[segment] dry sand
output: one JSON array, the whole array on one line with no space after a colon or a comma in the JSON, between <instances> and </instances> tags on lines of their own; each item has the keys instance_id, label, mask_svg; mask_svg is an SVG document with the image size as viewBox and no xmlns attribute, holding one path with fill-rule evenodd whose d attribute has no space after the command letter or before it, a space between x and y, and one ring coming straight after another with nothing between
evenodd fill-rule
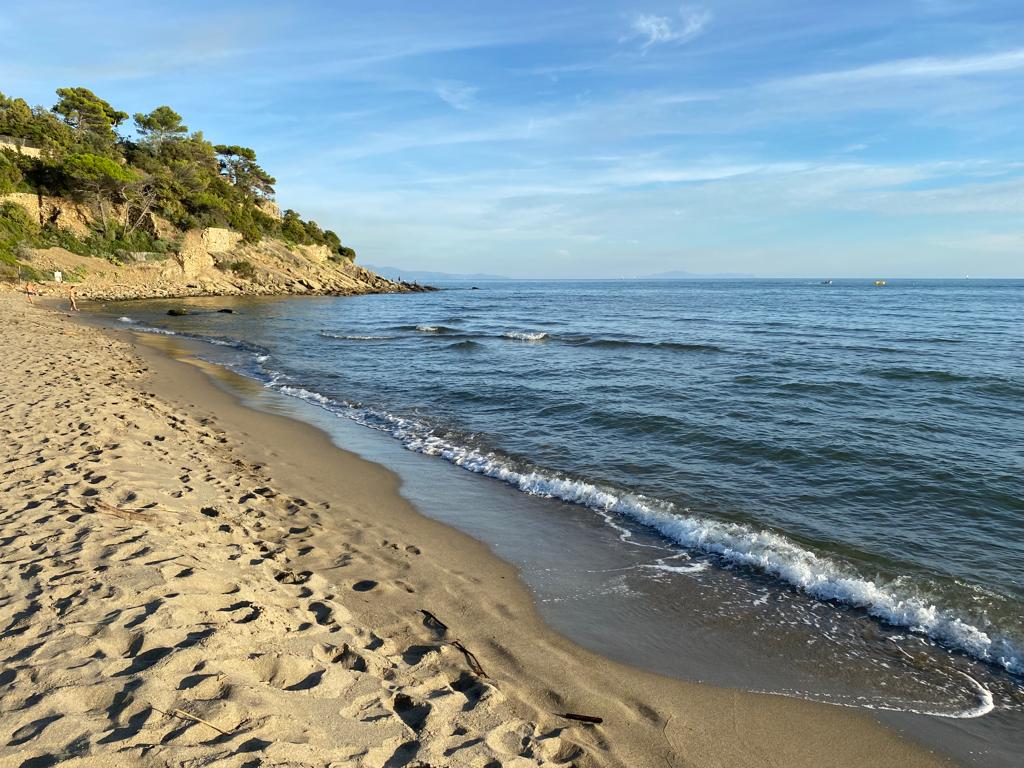
<instances>
[{"instance_id":1,"label":"dry sand","mask_svg":"<svg viewBox=\"0 0 1024 768\"><path fill-rule=\"evenodd\" d=\"M434 766L935 766L947 764L857 711L683 683L613 663L574 645L542 625L516 572L476 541L418 514L401 497L393 474L333 446L324 434L303 424L246 409L217 387L199 367L171 360L129 333L99 331L13 296L0 296L0 430L3 448L0 496L0 768L11 766ZM601 716L602 725L577 724L557 715L568 711ZM455 641L471 651L487 676L481 676ZM420 611L432 612L447 630Z\"/></svg>"}]
</instances>

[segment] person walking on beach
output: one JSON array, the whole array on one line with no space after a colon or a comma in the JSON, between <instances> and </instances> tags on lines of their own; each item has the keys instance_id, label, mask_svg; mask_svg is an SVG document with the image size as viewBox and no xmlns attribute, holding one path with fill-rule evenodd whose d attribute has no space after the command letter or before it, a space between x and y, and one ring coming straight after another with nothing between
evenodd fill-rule
<instances>
[{"instance_id":1,"label":"person walking on beach","mask_svg":"<svg viewBox=\"0 0 1024 768\"><path fill-rule=\"evenodd\" d=\"M75 295L75 290L73 287L69 287L68 292L69 308L73 311L80 311L77 305Z\"/></svg>"},{"instance_id":2,"label":"person walking on beach","mask_svg":"<svg viewBox=\"0 0 1024 768\"><path fill-rule=\"evenodd\" d=\"M26 281L24 289L24 292L27 300L30 304L34 303L32 298L34 291L34 285L30 282Z\"/></svg>"}]
</instances>

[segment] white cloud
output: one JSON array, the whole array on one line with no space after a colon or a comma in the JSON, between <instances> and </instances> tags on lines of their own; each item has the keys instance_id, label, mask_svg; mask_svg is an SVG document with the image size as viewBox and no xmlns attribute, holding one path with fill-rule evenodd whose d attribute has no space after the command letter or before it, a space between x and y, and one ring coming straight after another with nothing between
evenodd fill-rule
<instances>
[{"instance_id":1,"label":"white cloud","mask_svg":"<svg viewBox=\"0 0 1024 768\"><path fill-rule=\"evenodd\" d=\"M804 75L777 81L775 85L794 86L810 86L864 83L878 80L947 78L1010 71L1024 68L1024 47L995 53L961 57L923 57L895 60L861 67Z\"/></svg>"},{"instance_id":2,"label":"white cloud","mask_svg":"<svg viewBox=\"0 0 1024 768\"><path fill-rule=\"evenodd\" d=\"M434 90L437 96L452 107L459 110L467 110L472 106L475 96L479 89L475 87L459 81L434 81Z\"/></svg>"},{"instance_id":3,"label":"white cloud","mask_svg":"<svg viewBox=\"0 0 1024 768\"><path fill-rule=\"evenodd\" d=\"M644 39L642 47L644 51L655 45L667 43L682 43L690 41L700 35L711 21L712 13L704 8L683 6L679 9L678 19L650 14L641 14L635 17L631 24L631 37Z\"/></svg>"}]
</instances>

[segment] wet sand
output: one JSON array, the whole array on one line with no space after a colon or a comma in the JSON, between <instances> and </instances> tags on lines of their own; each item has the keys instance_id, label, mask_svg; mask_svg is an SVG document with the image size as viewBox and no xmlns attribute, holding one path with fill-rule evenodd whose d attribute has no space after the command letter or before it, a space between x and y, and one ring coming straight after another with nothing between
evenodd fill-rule
<instances>
[{"instance_id":1,"label":"wet sand","mask_svg":"<svg viewBox=\"0 0 1024 768\"><path fill-rule=\"evenodd\" d=\"M173 360L134 334L102 332L16 298L0 297L4 466L0 482L0 538L5 568L0 576L1 765L88 765L449 765L934 766L945 762L857 711L682 682L610 661L570 642L544 625L516 571L472 538L421 515L400 494L396 475L334 446L327 435L304 423L247 408L212 383L201 367ZM601 725L585 725L558 716L567 712L600 716Z\"/></svg>"}]
</instances>

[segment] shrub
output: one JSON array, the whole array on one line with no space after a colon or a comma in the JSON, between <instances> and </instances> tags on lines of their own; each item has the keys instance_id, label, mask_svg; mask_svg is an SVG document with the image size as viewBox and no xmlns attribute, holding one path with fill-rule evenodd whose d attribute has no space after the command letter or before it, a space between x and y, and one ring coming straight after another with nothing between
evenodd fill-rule
<instances>
[{"instance_id":1,"label":"shrub","mask_svg":"<svg viewBox=\"0 0 1024 768\"><path fill-rule=\"evenodd\" d=\"M25 242L33 242L38 233L39 228L25 209L11 201L0 204L0 258L9 264L17 264L15 252L19 245Z\"/></svg>"},{"instance_id":2,"label":"shrub","mask_svg":"<svg viewBox=\"0 0 1024 768\"><path fill-rule=\"evenodd\" d=\"M20 280L34 282L42 282L49 279L49 275L41 272L30 265L23 264L19 264L18 269L18 276Z\"/></svg>"},{"instance_id":3,"label":"shrub","mask_svg":"<svg viewBox=\"0 0 1024 768\"><path fill-rule=\"evenodd\" d=\"M227 267L232 273L239 277L250 280L256 278L256 268L252 263L247 260L238 260L229 263Z\"/></svg>"}]
</instances>

